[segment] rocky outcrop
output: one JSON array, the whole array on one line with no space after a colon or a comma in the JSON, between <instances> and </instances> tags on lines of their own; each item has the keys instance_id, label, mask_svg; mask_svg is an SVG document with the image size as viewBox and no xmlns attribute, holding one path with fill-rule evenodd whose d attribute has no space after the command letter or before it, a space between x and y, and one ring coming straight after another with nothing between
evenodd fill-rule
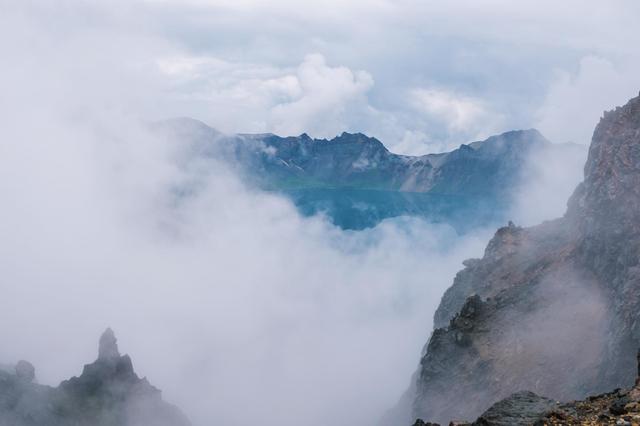
<instances>
[{"instance_id":1,"label":"rocky outcrop","mask_svg":"<svg viewBox=\"0 0 640 426\"><path fill-rule=\"evenodd\" d=\"M483 258L465 261L466 268L457 275L451 288L446 292L435 316L435 330L420 361L412 415L441 422L451 418L475 418L495 401L525 389L559 400L577 399L618 387L629 386L635 376L634 350L640 343L640 100L636 97L623 107L605 114L595 130L585 170L585 178L569 201L567 213L562 218L529 228L521 228L512 224L498 231L487 247Z\"/></svg>"},{"instance_id":2,"label":"rocky outcrop","mask_svg":"<svg viewBox=\"0 0 640 426\"><path fill-rule=\"evenodd\" d=\"M109 328L100 339L98 360L85 366L81 375L63 382L56 388L32 383L36 373L34 367L25 361L21 361L16 365L15 374L0 371L0 425L16 426L189 426L189 421L177 408L163 401L159 390L149 384L145 378L139 378L134 372L131 360L128 355L121 356L118 350L116 338Z\"/></svg>"}]
</instances>

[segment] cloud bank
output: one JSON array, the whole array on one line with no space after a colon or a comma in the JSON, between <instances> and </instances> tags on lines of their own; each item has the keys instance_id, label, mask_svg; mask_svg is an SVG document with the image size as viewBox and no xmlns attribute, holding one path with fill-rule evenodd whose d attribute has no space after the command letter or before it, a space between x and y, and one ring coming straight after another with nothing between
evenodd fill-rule
<instances>
[{"instance_id":1,"label":"cloud bank","mask_svg":"<svg viewBox=\"0 0 640 426\"><path fill-rule=\"evenodd\" d=\"M31 1L4 6L5 33L11 41L26 35L30 28L39 28L41 37L25 47L30 50L47 40L57 45L49 54L61 49L76 49L75 65L102 64L116 57L146 77L127 90L156 83L155 101L145 113L159 119L186 114L229 132L262 132L295 133L305 131L316 137L329 137L344 131L361 131L382 139L394 152L415 154L454 148L473 139L480 140L498 131L539 126L552 141L588 144L592 116L619 103L633 85L640 66L640 54L633 48L640 40L634 17L640 12L637 2L630 0L588 3L573 0L559 4L551 1L515 3L502 0L440 2L404 0L306 2L304 8L289 0L268 1L179 0L118 1L108 4L67 0L62 8ZM102 51L91 48L91 42L103 37ZM586 116L577 119L582 105ZM586 9L578 18L572 11ZM103 73L87 72L84 77Z\"/></svg>"},{"instance_id":2,"label":"cloud bank","mask_svg":"<svg viewBox=\"0 0 640 426\"><path fill-rule=\"evenodd\" d=\"M568 92L563 91L562 86L580 81L579 98L585 110L597 112L615 106L623 87L633 86L640 64L638 52L632 47L640 41L635 19L640 11L637 2L630 0L586 3L576 0L559 3L551 1L528 1L515 3L503 0L438 2L406 0L306 2L303 8L291 0L230 2L213 0L188 2L163 1L147 3L152 16L162 23L171 22L171 31L162 30L188 52L243 64L256 63L281 69L296 69L308 53L322 54L330 66L367 71L376 83L366 91L367 107L347 109L341 119L347 130L364 131L380 138L397 151L404 153L423 153L437 149L449 149L472 139L482 139L495 131L539 126L549 133L549 139L587 144L592 125L590 120L562 120L558 117L575 115ZM437 93L440 98L464 102L472 99L477 119L469 127L451 126L451 114L414 102L415 93ZM584 78L592 61L606 63L614 72L592 69L602 78ZM214 125L218 125L212 113L198 117ZM265 123L263 131L274 131L276 127ZM578 17L574 10L584 11ZM598 93L588 97L583 93Z\"/></svg>"}]
</instances>

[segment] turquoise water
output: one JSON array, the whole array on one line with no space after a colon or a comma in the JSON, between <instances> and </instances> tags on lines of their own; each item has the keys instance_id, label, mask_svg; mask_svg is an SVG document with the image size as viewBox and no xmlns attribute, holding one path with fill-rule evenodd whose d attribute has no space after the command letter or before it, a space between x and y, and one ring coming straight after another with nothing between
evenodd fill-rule
<instances>
[{"instance_id":1,"label":"turquoise water","mask_svg":"<svg viewBox=\"0 0 640 426\"><path fill-rule=\"evenodd\" d=\"M503 222L505 218L506 207L495 200L485 196L471 197L467 196L360 189L325 189L311 188L277 191L291 198L301 213L307 216L323 213L337 226L343 229L360 230L374 226L386 219L402 216L413 216L422 218L430 222L449 224L460 233L466 233L475 228Z\"/></svg>"}]
</instances>

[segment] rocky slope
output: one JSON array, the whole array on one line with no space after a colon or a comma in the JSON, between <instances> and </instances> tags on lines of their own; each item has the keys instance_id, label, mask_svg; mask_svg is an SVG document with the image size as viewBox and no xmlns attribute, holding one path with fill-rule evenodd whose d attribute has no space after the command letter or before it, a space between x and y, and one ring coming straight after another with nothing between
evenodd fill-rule
<instances>
[{"instance_id":1,"label":"rocky slope","mask_svg":"<svg viewBox=\"0 0 640 426\"><path fill-rule=\"evenodd\" d=\"M27 362L21 361L16 365L13 373L0 370L0 425L8 426L188 426L190 423L178 409L162 400L160 391L154 387L144 378L139 378L134 372L131 360L128 355L121 356L118 351L117 343L112 331L108 329L100 339L98 360L85 366L81 375L62 382L57 388L35 384L35 368Z\"/></svg>"},{"instance_id":2,"label":"rocky slope","mask_svg":"<svg viewBox=\"0 0 640 426\"><path fill-rule=\"evenodd\" d=\"M616 389L610 392L594 396L590 396L582 400L563 403L539 396L529 391L518 392L494 404L472 423L461 421L451 421L448 425L463 426L585 426L608 425L636 426L640 424L640 377L637 377L634 387L627 389ZM431 423L418 419L413 426L439 426L439 423ZM638 370L640 375L640 353L638 353Z\"/></svg>"},{"instance_id":3,"label":"rocky slope","mask_svg":"<svg viewBox=\"0 0 640 426\"><path fill-rule=\"evenodd\" d=\"M595 130L585 169L585 178L571 197L565 217L530 228L521 228L512 224L499 230L488 245L483 258L468 260L445 295L435 317L435 330L424 351L414 385L412 416L444 422L452 418L475 418L495 401L522 390L529 390L556 400L572 400L618 387L629 387L635 376L635 348L640 346L640 123L640 98L634 98L627 105L605 114Z\"/></svg>"},{"instance_id":4,"label":"rocky slope","mask_svg":"<svg viewBox=\"0 0 640 426\"><path fill-rule=\"evenodd\" d=\"M193 142L193 151L201 156L219 156L231 161L247 180L263 188L278 191L290 197L304 214L311 215L322 212L344 229L360 229L372 226L387 218L405 215L424 217L431 221L449 223L461 231L502 220L513 191L522 180L525 167L532 153L550 150L553 155L582 155L581 147L569 144L560 145L550 144L536 129L513 131L468 144L450 152L420 156L405 156L392 153L378 140L365 135L344 133L330 140L311 138L305 134L295 137L280 137L272 134L224 136L200 122L186 119L163 122L161 127L172 132L179 139Z\"/></svg>"}]
</instances>

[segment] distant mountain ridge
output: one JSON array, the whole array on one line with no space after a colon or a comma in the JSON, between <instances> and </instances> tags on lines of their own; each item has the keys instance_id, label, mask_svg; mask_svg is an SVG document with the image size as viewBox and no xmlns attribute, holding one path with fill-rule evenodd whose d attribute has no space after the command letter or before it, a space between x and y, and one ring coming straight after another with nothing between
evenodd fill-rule
<instances>
[{"instance_id":1,"label":"distant mountain ridge","mask_svg":"<svg viewBox=\"0 0 640 426\"><path fill-rule=\"evenodd\" d=\"M194 151L200 154L220 156L234 164L247 181L264 189L286 194L306 216L324 212L336 225L346 229L361 229L374 226L384 219L405 215L422 217L430 221L447 223L462 231L476 227L502 221L515 187L522 179L522 174L531 154L545 150L574 150L576 155L582 155L582 147L566 144L553 144L535 129L510 131L484 140L462 145L457 149L449 152L416 156L401 155L390 152L378 139L359 133L344 133L332 139L314 139L306 134L293 137L282 137L271 134L250 134L224 135L198 121L184 118L171 120L161 123L161 127L177 137L194 143Z\"/></svg>"},{"instance_id":2,"label":"distant mountain ridge","mask_svg":"<svg viewBox=\"0 0 640 426\"><path fill-rule=\"evenodd\" d=\"M550 144L536 129L505 132L481 142L474 142L447 153L412 156L393 154L378 140L359 133L354 134L344 133L330 140L312 139L305 134L297 137L282 138L274 135L263 136L257 140L266 147L261 151L246 151L246 140L256 141L254 136L237 135L237 154L268 174L268 182L280 189L299 189L307 187L363 189L426 193L445 195L492 194L503 189L500 178L511 173L518 164L502 162L507 159L518 162L525 151ZM489 181L478 178L489 177Z\"/></svg>"}]
</instances>

